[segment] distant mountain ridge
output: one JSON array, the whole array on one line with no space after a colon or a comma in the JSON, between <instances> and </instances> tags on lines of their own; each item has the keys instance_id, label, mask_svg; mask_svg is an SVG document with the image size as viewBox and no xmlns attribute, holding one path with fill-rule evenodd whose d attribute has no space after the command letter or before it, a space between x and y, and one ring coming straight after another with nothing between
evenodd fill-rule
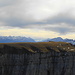
<instances>
[{"instance_id":1,"label":"distant mountain ridge","mask_svg":"<svg viewBox=\"0 0 75 75\"><path fill-rule=\"evenodd\" d=\"M28 37L16 36L0 36L0 43L4 43L17 42L35 42L35 40L29 37L27 38Z\"/></svg>"},{"instance_id":2,"label":"distant mountain ridge","mask_svg":"<svg viewBox=\"0 0 75 75\"><path fill-rule=\"evenodd\" d=\"M36 42L33 38L20 36L0 36L0 43L5 43L18 42ZM37 42L47 42L51 41L58 42L67 42L72 44L75 45L75 40L71 39L64 39L60 37L56 37L58 38L54 38L50 39L50 38L43 40Z\"/></svg>"},{"instance_id":3,"label":"distant mountain ridge","mask_svg":"<svg viewBox=\"0 0 75 75\"><path fill-rule=\"evenodd\" d=\"M49 39L49 38L42 41L40 42L47 42L51 41L58 42L67 42L72 44L75 45L75 40L71 39L63 39L60 37L55 38Z\"/></svg>"}]
</instances>

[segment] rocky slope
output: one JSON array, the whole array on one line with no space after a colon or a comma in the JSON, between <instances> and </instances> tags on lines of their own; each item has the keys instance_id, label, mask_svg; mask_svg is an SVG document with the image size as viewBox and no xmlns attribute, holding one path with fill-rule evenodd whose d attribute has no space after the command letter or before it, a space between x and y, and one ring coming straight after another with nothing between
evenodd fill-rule
<instances>
[{"instance_id":1,"label":"rocky slope","mask_svg":"<svg viewBox=\"0 0 75 75\"><path fill-rule=\"evenodd\" d=\"M37 43L6 43L8 44L4 43L2 44L1 42L0 46L0 75L75 75L75 46L69 43L59 42L41 42Z\"/></svg>"}]
</instances>

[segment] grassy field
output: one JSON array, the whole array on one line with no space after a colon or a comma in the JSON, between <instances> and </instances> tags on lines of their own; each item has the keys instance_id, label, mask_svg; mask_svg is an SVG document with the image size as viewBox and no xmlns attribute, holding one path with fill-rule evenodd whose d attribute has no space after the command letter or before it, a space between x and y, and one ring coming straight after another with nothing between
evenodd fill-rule
<instances>
[{"instance_id":1,"label":"grassy field","mask_svg":"<svg viewBox=\"0 0 75 75\"><path fill-rule=\"evenodd\" d=\"M71 45L73 44L62 42L36 42L34 43L28 42L29 43L25 42L21 43L23 42L20 43L0 43L0 49L3 49L8 46L8 50L10 48L14 48L15 49L16 48L18 50L22 50L22 48L25 52L25 50L31 52L35 53L40 52L49 52L53 50L58 52L65 51L70 52L68 51L75 52L75 46Z\"/></svg>"}]
</instances>

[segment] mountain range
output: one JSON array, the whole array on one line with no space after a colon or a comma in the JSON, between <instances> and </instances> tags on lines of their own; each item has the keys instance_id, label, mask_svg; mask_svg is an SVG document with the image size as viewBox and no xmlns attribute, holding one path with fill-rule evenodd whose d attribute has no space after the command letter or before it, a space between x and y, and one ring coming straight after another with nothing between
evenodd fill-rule
<instances>
[{"instance_id":1,"label":"mountain range","mask_svg":"<svg viewBox=\"0 0 75 75\"><path fill-rule=\"evenodd\" d=\"M72 44L75 45L75 40L71 39L66 39L68 38L64 39L60 37L56 37L58 38L54 38L50 39L50 38L40 41L43 42L48 42L52 41L57 42L67 42Z\"/></svg>"},{"instance_id":2,"label":"mountain range","mask_svg":"<svg viewBox=\"0 0 75 75\"><path fill-rule=\"evenodd\" d=\"M27 37L15 36L0 36L0 43L4 43L17 42L35 42L35 40L29 37L27 39Z\"/></svg>"},{"instance_id":3,"label":"mountain range","mask_svg":"<svg viewBox=\"0 0 75 75\"><path fill-rule=\"evenodd\" d=\"M36 42L36 40L32 39L34 38L20 36L0 36L0 43L5 43L18 42ZM75 40L71 39L66 39L68 38L64 39L60 37L56 37L58 38L54 38L50 39L50 38L43 40L37 42L48 42L52 41L57 42L67 42L72 44L75 45Z\"/></svg>"}]
</instances>

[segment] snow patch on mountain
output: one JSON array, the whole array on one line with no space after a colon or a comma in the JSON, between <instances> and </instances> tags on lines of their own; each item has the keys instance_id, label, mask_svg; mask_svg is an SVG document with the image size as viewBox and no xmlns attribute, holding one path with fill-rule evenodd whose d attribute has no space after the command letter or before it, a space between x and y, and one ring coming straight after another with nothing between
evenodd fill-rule
<instances>
[{"instance_id":1,"label":"snow patch on mountain","mask_svg":"<svg viewBox=\"0 0 75 75\"><path fill-rule=\"evenodd\" d=\"M0 43L4 43L17 42L35 42L35 40L29 37L27 38L28 37L16 36L0 36Z\"/></svg>"}]
</instances>

